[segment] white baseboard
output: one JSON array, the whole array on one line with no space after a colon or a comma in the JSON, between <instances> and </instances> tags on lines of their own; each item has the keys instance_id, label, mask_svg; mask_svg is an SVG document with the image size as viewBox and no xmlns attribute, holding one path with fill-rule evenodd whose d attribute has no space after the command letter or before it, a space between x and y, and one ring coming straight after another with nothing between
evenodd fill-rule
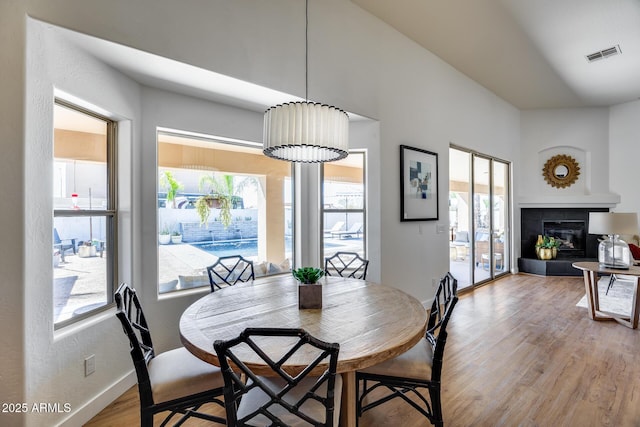
<instances>
[{"instance_id":1,"label":"white baseboard","mask_svg":"<svg viewBox=\"0 0 640 427\"><path fill-rule=\"evenodd\" d=\"M83 425L123 394L133 386L137 381L135 371L133 370L115 382L103 392L92 399L84 405L71 413L65 420L58 424L58 427L75 427Z\"/></svg>"}]
</instances>

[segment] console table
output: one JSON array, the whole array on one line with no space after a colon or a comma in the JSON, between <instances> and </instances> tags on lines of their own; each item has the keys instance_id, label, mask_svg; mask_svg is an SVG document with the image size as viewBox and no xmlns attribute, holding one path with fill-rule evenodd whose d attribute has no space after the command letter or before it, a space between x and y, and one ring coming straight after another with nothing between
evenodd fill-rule
<instances>
[{"instance_id":1,"label":"console table","mask_svg":"<svg viewBox=\"0 0 640 427\"><path fill-rule=\"evenodd\" d=\"M638 327L638 323L640 310L640 299L637 297L640 290L640 267L636 266L632 266L627 270L601 268L598 262L577 262L572 265L583 272L588 307L589 317L593 320L599 321L604 320L614 320L630 328L635 329ZM635 276L636 282L634 286L631 312L629 316L625 316L618 314L601 311L599 306L598 283L598 276L602 274L605 275L612 275L616 274L621 275Z\"/></svg>"}]
</instances>

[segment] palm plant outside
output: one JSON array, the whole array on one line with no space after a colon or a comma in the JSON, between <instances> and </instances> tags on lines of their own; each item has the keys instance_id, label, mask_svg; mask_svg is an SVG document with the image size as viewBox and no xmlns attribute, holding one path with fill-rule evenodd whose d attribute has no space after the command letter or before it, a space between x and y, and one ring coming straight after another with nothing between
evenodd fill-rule
<instances>
[{"instance_id":1,"label":"palm plant outside","mask_svg":"<svg viewBox=\"0 0 640 427\"><path fill-rule=\"evenodd\" d=\"M183 189L183 185L178 181L176 180L171 171L164 171L160 179L160 184L167 192L166 200L171 203L171 208L176 208L176 204L175 199L178 191Z\"/></svg>"}]
</instances>

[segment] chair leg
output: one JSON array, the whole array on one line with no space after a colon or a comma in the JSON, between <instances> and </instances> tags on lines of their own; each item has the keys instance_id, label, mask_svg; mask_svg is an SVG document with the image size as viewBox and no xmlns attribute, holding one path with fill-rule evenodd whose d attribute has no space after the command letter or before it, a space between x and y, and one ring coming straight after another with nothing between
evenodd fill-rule
<instances>
[{"instance_id":1,"label":"chair leg","mask_svg":"<svg viewBox=\"0 0 640 427\"><path fill-rule=\"evenodd\" d=\"M141 419L140 426L143 427L153 427L153 413L141 409Z\"/></svg>"},{"instance_id":2,"label":"chair leg","mask_svg":"<svg viewBox=\"0 0 640 427\"><path fill-rule=\"evenodd\" d=\"M361 411L360 390L360 382L361 380L356 379L356 391L355 389L356 397L356 427L360 426L359 425L359 419L361 415Z\"/></svg>"},{"instance_id":3,"label":"chair leg","mask_svg":"<svg viewBox=\"0 0 640 427\"><path fill-rule=\"evenodd\" d=\"M431 400L433 418L432 422L434 426L439 427L443 427L444 423L443 422L443 418L441 402L441 398L440 387L435 388L429 388L429 392Z\"/></svg>"}]
</instances>

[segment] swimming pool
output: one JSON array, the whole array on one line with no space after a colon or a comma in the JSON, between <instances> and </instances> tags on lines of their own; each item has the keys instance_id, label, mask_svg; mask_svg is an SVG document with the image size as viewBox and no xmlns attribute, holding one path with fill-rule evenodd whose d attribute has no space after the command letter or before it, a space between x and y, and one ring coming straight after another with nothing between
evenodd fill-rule
<instances>
[{"instance_id":1,"label":"swimming pool","mask_svg":"<svg viewBox=\"0 0 640 427\"><path fill-rule=\"evenodd\" d=\"M189 243L193 246L199 249L219 257L235 255L240 255L244 257L258 257L258 243L257 239L243 239L241 240L234 240L214 242L207 242ZM292 241L291 237L287 237L285 241L285 252L291 253ZM338 247L342 245L327 243L324 244L325 248Z\"/></svg>"},{"instance_id":2,"label":"swimming pool","mask_svg":"<svg viewBox=\"0 0 640 427\"><path fill-rule=\"evenodd\" d=\"M192 246L219 257L235 255L240 255L244 257L258 257L258 243L257 239L243 239L241 240L237 240L213 242L207 242L191 243ZM286 238L285 245L285 252L291 252L291 238Z\"/></svg>"}]
</instances>

